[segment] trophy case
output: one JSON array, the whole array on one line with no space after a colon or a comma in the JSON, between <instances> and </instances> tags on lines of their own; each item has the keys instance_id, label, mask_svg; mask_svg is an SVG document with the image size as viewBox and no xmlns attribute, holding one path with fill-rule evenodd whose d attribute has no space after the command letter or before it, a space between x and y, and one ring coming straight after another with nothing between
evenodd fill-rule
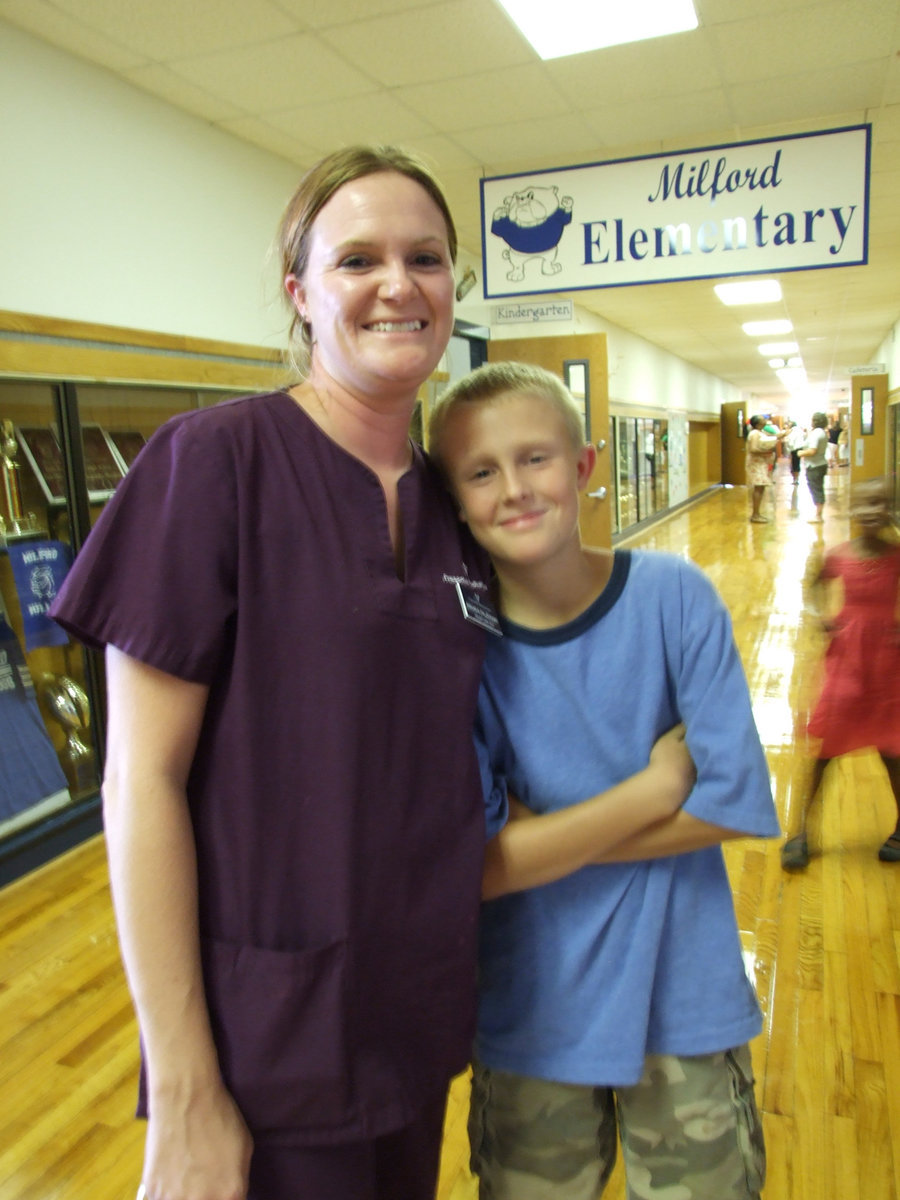
<instances>
[{"instance_id":1,"label":"trophy case","mask_svg":"<svg viewBox=\"0 0 900 1200\"><path fill-rule=\"evenodd\" d=\"M105 686L102 657L71 640L47 612L85 536L155 429L175 414L238 394L239 389L63 382L0 378L0 769L0 884L16 877L101 828L99 792L105 723Z\"/></svg>"}]
</instances>

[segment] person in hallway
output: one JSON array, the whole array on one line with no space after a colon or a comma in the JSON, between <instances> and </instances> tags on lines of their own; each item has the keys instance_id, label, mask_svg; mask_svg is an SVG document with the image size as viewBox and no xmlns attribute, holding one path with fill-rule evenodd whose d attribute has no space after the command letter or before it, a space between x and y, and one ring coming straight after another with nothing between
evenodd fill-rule
<instances>
[{"instance_id":1,"label":"person in hallway","mask_svg":"<svg viewBox=\"0 0 900 1200\"><path fill-rule=\"evenodd\" d=\"M806 475L807 485L815 507L815 515L811 523L822 524L825 499L824 482L828 467L827 462L827 454L829 443L827 429L828 420L825 412L814 412L811 419L811 428L806 445L798 451L799 458L806 460Z\"/></svg>"},{"instance_id":2,"label":"person in hallway","mask_svg":"<svg viewBox=\"0 0 900 1200\"><path fill-rule=\"evenodd\" d=\"M838 462L838 447L841 428L841 424L838 413L834 413L828 421L826 427L828 443L826 450L827 461L829 465L837 466Z\"/></svg>"},{"instance_id":3,"label":"person in hallway","mask_svg":"<svg viewBox=\"0 0 900 1200\"><path fill-rule=\"evenodd\" d=\"M436 367L452 331L456 234L443 194L423 164L400 149L352 147L325 158L304 176L282 219L279 244L300 381L282 391L232 400L175 418L155 434L99 519L54 606L54 617L88 644L106 649L110 720L103 795L110 872L123 955L141 1029L144 1056L139 1111L148 1118L142 1190L148 1200L335 1200L431 1200L435 1189L448 1081L468 1063L474 1029L477 928L485 857L483 796L472 732L486 632L464 616L458 593L476 599L487 591L487 558L460 524L437 469L407 435L418 389ZM689 757L676 732L655 749L652 763L614 798L625 831L675 810L689 789ZM608 845L610 812L594 803L581 812L579 855L596 825Z\"/></svg>"},{"instance_id":4,"label":"person in hallway","mask_svg":"<svg viewBox=\"0 0 900 1200\"><path fill-rule=\"evenodd\" d=\"M900 862L900 548L891 510L891 490L885 479L856 484L851 495L850 516L858 531L856 538L826 553L817 582L839 584L842 596L838 615L822 619L830 640L825 657L825 674L821 694L808 723L808 734L821 741L818 755L813 761L797 827L782 847L781 864L790 871L807 867L810 857L807 821L812 802L820 795L825 770L833 758L864 748L875 747L882 758L897 808L897 825L877 853L882 862Z\"/></svg>"},{"instance_id":5,"label":"person in hallway","mask_svg":"<svg viewBox=\"0 0 900 1200\"><path fill-rule=\"evenodd\" d=\"M770 436L764 432L765 418L756 414L750 418L750 427L746 442L746 454L745 461L747 485L751 492L751 512L750 521L754 523L767 523L769 519L761 514L761 505L765 490L772 483L771 466L773 452L781 441L788 435L786 430Z\"/></svg>"},{"instance_id":6,"label":"person in hallway","mask_svg":"<svg viewBox=\"0 0 900 1200\"><path fill-rule=\"evenodd\" d=\"M840 428L837 445L837 464L840 468L849 466L849 418L845 415L840 418Z\"/></svg>"},{"instance_id":7,"label":"person in hallway","mask_svg":"<svg viewBox=\"0 0 900 1200\"><path fill-rule=\"evenodd\" d=\"M807 432L796 422L789 419L787 423L787 435L783 444L790 454L791 472L794 487L798 485L801 472L801 463L799 452L806 444Z\"/></svg>"},{"instance_id":8,"label":"person in hallway","mask_svg":"<svg viewBox=\"0 0 900 1200\"><path fill-rule=\"evenodd\" d=\"M579 493L586 487L595 461L577 408L559 378L536 366L489 364L445 390L431 418L430 445L469 529L493 557L501 633L487 645L476 736L484 772L489 835L560 812L639 769L660 732L682 719L698 779L683 808L559 880L489 900L482 914L479 1017L470 1124L473 1165L484 1200L593 1200L601 1194L615 1160L618 1122L632 1194L690 1193L692 1200L758 1197L764 1177L764 1150L747 1043L762 1027L757 1001L744 969L731 895L719 842L736 836L777 836L778 827L765 764L727 611L702 571L677 556L589 548L579 539Z\"/></svg>"}]
</instances>

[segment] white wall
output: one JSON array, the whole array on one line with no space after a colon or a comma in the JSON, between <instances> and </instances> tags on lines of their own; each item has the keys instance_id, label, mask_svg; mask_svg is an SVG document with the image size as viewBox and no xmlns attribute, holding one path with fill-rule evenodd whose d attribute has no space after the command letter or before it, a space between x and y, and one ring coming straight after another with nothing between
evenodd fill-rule
<instances>
[{"instance_id":1,"label":"white wall","mask_svg":"<svg viewBox=\"0 0 900 1200\"><path fill-rule=\"evenodd\" d=\"M888 376L888 390L892 391L900 387L900 322L896 323L874 356L873 362L885 364Z\"/></svg>"},{"instance_id":2,"label":"white wall","mask_svg":"<svg viewBox=\"0 0 900 1200\"><path fill-rule=\"evenodd\" d=\"M0 309L244 343L282 346L287 325L273 264L267 266L267 256L282 210L301 173L297 167L227 135L122 82L112 74L59 51L0 20Z\"/></svg>"}]
</instances>

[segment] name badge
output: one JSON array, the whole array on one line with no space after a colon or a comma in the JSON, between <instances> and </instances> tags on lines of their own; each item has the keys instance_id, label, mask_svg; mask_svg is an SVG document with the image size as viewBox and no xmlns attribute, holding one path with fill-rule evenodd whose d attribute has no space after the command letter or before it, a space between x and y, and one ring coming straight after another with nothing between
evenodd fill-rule
<instances>
[{"instance_id":1,"label":"name badge","mask_svg":"<svg viewBox=\"0 0 900 1200\"><path fill-rule=\"evenodd\" d=\"M503 636L498 617L491 604L480 597L476 590L457 581L455 586L464 617L468 621L499 637Z\"/></svg>"}]
</instances>

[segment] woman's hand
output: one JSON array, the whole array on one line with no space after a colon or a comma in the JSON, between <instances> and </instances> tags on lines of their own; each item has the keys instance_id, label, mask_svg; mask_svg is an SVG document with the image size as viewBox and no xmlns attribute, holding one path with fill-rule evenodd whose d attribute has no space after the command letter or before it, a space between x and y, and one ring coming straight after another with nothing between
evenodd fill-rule
<instances>
[{"instance_id":1,"label":"woman's hand","mask_svg":"<svg viewBox=\"0 0 900 1200\"><path fill-rule=\"evenodd\" d=\"M157 1097L152 1099L146 1140L143 1183L146 1200L246 1200L252 1144L251 1136L235 1103L222 1085L205 1092L164 1101Z\"/></svg>"}]
</instances>

